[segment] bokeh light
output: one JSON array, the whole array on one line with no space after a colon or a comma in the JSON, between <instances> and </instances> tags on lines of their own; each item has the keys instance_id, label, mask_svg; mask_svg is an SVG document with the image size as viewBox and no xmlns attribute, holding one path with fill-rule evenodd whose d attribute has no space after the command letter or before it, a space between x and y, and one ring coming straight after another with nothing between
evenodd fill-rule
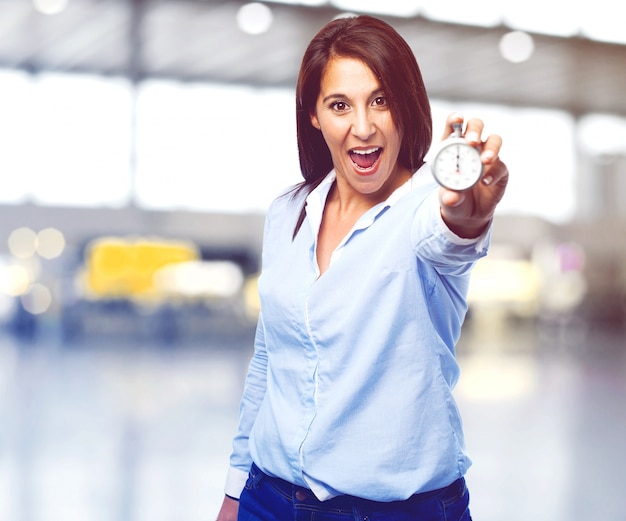
<instances>
[{"instance_id":1,"label":"bokeh light","mask_svg":"<svg viewBox=\"0 0 626 521\"><path fill-rule=\"evenodd\" d=\"M14 230L10 235L8 239L8 247L11 254L20 259L27 259L35 255L37 248L37 233L28 227L22 227Z\"/></svg>"},{"instance_id":2,"label":"bokeh light","mask_svg":"<svg viewBox=\"0 0 626 521\"><path fill-rule=\"evenodd\" d=\"M16 297L25 293L29 288L31 281L31 275L27 267L20 265L12 265L0 268L0 291L9 296Z\"/></svg>"},{"instance_id":3,"label":"bokeh light","mask_svg":"<svg viewBox=\"0 0 626 521\"><path fill-rule=\"evenodd\" d=\"M52 295L49 289L45 286L39 283L34 283L21 297L22 306L23 306L25 310L34 315L38 315L46 312L49 308L52 302Z\"/></svg>"},{"instance_id":4,"label":"bokeh light","mask_svg":"<svg viewBox=\"0 0 626 521\"><path fill-rule=\"evenodd\" d=\"M33 5L36 10L42 14L51 15L57 14L63 12L66 8L68 4L68 0L33 0Z\"/></svg>"},{"instance_id":5,"label":"bokeh light","mask_svg":"<svg viewBox=\"0 0 626 521\"><path fill-rule=\"evenodd\" d=\"M253 2L241 6L237 13L237 22L240 29L244 32L253 35L261 34L267 31L270 27L273 21L273 15L271 10L267 5L257 2Z\"/></svg>"},{"instance_id":6,"label":"bokeh light","mask_svg":"<svg viewBox=\"0 0 626 521\"><path fill-rule=\"evenodd\" d=\"M65 238L62 232L55 228L47 228L42 230L37 234L36 247L37 252L42 258L51 259L59 257L61 255L65 248L66 243Z\"/></svg>"},{"instance_id":7,"label":"bokeh light","mask_svg":"<svg viewBox=\"0 0 626 521\"><path fill-rule=\"evenodd\" d=\"M501 38L499 46L501 54L506 60L515 63L519 63L529 60L534 51L534 41L531 35L522 31L513 31L508 33L507 33Z\"/></svg>"}]
</instances>

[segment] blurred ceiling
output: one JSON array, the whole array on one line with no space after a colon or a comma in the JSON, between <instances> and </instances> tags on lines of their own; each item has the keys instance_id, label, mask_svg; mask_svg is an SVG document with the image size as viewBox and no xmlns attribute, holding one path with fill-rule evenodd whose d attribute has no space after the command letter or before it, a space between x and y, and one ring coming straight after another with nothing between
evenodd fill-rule
<instances>
[{"instance_id":1,"label":"blurred ceiling","mask_svg":"<svg viewBox=\"0 0 626 521\"><path fill-rule=\"evenodd\" d=\"M274 22L268 32L258 35L245 34L238 27L235 16L244 2L212 0L70 0L65 11L54 15L43 15L35 11L30 0L0 0L0 67L21 69L32 72L51 71L127 76L132 79L159 78L244 84L267 87L280 86L293 87L301 57L308 42L320 27L341 12L331 7L309 7L270 3ZM564 38L534 35L535 51L530 60L517 64L504 61L499 52L500 38L510 30L502 27L488 29L434 22L418 17L408 19L384 17L405 37L415 52L431 96L440 99L484 102L510 105L562 109L577 115L596 112L626 116L626 45L602 43L582 38Z\"/></svg>"}]
</instances>

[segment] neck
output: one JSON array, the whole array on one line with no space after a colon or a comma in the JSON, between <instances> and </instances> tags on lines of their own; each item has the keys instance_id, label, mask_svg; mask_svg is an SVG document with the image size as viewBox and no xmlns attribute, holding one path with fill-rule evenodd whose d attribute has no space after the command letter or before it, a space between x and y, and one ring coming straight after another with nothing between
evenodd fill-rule
<instances>
[{"instance_id":1,"label":"neck","mask_svg":"<svg viewBox=\"0 0 626 521\"><path fill-rule=\"evenodd\" d=\"M401 169L397 174L391 178L378 190L372 193L362 193L352 187L340 176L337 177L329 193L327 201L335 204L341 213L351 213L358 212L363 213L378 204L387 200L394 191L405 183L410 179L412 174L406 169Z\"/></svg>"}]
</instances>

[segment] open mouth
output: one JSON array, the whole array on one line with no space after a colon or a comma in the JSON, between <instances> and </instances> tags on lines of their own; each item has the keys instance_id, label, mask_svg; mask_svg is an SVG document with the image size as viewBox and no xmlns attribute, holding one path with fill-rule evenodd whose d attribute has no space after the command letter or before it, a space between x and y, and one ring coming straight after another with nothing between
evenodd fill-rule
<instances>
[{"instance_id":1,"label":"open mouth","mask_svg":"<svg viewBox=\"0 0 626 521\"><path fill-rule=\"evenodd\" d=\"M382 152L382 148L378 147L374 147L366 149L354 149L349 152L350 157L352 161L358 168L362 170L366 170L370 169L375 165L379 158Z\"/></svg>"}]
</instances>

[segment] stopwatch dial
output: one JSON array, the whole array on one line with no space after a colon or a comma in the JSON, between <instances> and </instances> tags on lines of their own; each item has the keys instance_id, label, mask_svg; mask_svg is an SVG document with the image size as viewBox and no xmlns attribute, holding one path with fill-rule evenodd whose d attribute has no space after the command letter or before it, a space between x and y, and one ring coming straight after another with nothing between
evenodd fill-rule
<instances>
[{"instance_id":1,"label":"stopwatch dial","mask_svg":"<svg viewBox=\"0 0 626 521\"><path fill-rule=\"evenodd\" d=\"M483 167L478 150L471 146L465 143L454 143L446 146L437 154L433 166L433 172L437 181L443 186L450 189L459 191L468 189L478 181L482 173Z\"/></svg>"}]
</instances>

